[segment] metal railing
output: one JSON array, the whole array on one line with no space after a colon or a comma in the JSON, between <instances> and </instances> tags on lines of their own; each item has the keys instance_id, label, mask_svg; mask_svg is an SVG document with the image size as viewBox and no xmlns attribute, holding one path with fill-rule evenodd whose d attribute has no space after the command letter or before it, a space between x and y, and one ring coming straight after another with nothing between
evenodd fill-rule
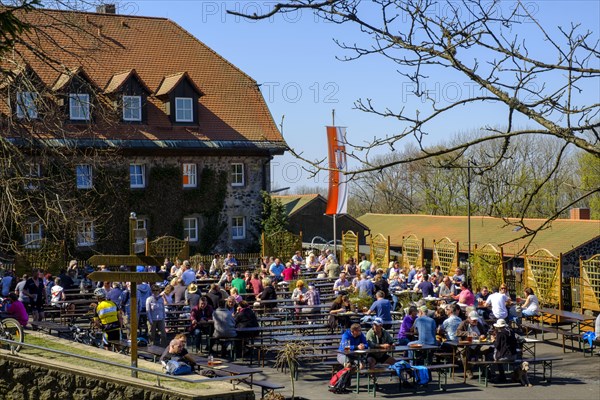
<instances>
[{"instance_id":1,"label":"metal railing","mask_svg":"<svg viewBox=\"0 0 600 400\"><path fill-rule=\"evenodd\" d=\"M53 353L99 363L134 371L148 374L156 376L157 380L157 386L162 388L160 378L181 381L189 383L208 383L218 381L240 381L251 377L250 374L244 374L221 377L194 379L189 378L179 375L168 375L164 373L137 367L129 366L113 362L80 355L22 342L19 342L3 338L0 338L0 343L4 342L12 345L31 348L46 351ZM232 382L235 390L236 383ZM10 351L13 355L17 354L13 351Z\"/></svg>"}]
</instances>

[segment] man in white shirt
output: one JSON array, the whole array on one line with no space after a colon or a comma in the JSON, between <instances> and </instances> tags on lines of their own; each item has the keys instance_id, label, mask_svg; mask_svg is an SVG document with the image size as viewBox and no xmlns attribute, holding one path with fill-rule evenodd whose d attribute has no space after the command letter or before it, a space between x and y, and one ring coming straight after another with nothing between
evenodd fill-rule
<instances>
[{"instance_id":1,"label":"man in white shirt","mask_svg":"<svg viewBox=\"0 0 600 400\"><path fill-rule=\"evenodd\" d=\"M506 294L507 288L504 284L501 285L499 290L494 290L494 293L489 296L485 304L488 307L492 307L492 313L496 319L506 319L508 315L507 304L510 300L510 297Z\"/></svg>"}]
</instances>

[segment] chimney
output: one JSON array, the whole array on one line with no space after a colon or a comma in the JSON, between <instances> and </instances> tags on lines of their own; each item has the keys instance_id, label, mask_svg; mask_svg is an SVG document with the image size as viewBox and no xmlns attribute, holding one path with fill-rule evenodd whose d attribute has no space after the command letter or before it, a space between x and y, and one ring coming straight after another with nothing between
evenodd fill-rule
<instances>
[{"instance_id":1,"label":"chimney","mask_svg":"<svg viewBox=\"0 0 600 400\"><path fill-rule=\"evenodd\" d=\"M116 14L116 5L114 4L101 4L103 5L99 5L96 7L96 11L97 13L106 14Z\"/></svg>"},{"instance_id":2,"label":"chimney","mask_svg":"<svg viewBox=\"0 0 600 400\"><path fill-rule=\"evenodd\" d=\"M570 219L573 220L590 220L590 209L588 208L574 208L570 210Z\"/></svg>"}]
</instances>

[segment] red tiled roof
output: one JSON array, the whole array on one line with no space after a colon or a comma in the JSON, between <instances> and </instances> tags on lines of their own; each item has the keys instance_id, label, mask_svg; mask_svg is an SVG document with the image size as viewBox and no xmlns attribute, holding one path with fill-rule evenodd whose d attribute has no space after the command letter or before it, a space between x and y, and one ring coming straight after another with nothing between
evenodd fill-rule
<instances>
[{"instance_id":1,"label":"red tiled roof","mask_svg":"<svg viewBox=\"0 0 600 400\"><path fill-rule=\"evenodd\" d=\"M140 78L135 69L130 69L130 70L120 73L113 75L105 87L104 92L108 94L116 92L120 90L122 86L130 77L134 76L138 81L144 88L149 94L151 91L147 86L144 81Z\"/></svg>"},{"instance_id":2,"label":"red tiled roof","mask_svg":"<svg viewBox=\"0 0 600 400\"><path fill-rule=\"evenodd\" d=\"M183 72L175 74L165 77L156 91L155 95L157 97L169 94L183 79L188 79L188 80L199 95L203 94L201 91L196 85L189 77L188 72Z\"/></svg>"},{"instance_id":3,"label":"red tiled roof","mask_svg":"<svg viewBox=\"0 0 600 400\"><path fill-rule=\"evenodd\" d=\"M154 96L149 96L147 124L127 127L119 125L94 132L93 138L103 136L110 139L143 140L191 140L251 142L262 142L280 150L285 144L255 81L172 21L164 18L156 18L50 10L37 10L27 14L25 18L45 34L30 33L22 40L54 59L60 60L60 65L53 65L35 55L28 49L20 49L27 63L47 87L62 87L69 81L69 76L61 76L61 71L81 69L95 85L113 92L126 78L123 71L135 70L138 77L152 92L168 90L163 78L170 76L182 78L182 73L187 73L189 79L203 94L199 100L199 126L173 126L164 111L163 102Z\"/></svg>"}]
</instances>

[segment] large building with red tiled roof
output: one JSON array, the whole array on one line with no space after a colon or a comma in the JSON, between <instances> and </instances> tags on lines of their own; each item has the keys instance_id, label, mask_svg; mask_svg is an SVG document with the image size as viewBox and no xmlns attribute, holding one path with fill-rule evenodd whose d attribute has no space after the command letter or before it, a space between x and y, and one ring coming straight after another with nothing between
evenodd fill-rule
<instances>
[{"instance_id":1,"label":"large building with red tiled roof","mask_svg":"<svg viewBox=\"0 0 600 400\"><path fill-rule=\"evenodd\" d=\"M261 208L260 190L270 190L270 159L285 152L286 144L275 124L256 81L251 78L171 20L106 13L94 13L48 10L36 10L19 15L36 28L24 34L23 44L1 60L2 67L13 72L0 81L4 101L0 102L2 136L16 146L30 146L32 134L38 146L64 147L66 151L115 150L123 162L122 169L129 179L127 190L131 192L119 205L136 212L151 237L165 234L185 238L202 250L216 249L242 251L253 247L259 235L257 223ZM123 234L112 237L112 246L101 246L99 234L95 233L92 243L82 243L96 251L109 252L122 251ZM126 225L128 212L114 210L120 217L110 222ZM29 124L27 130L13 129L12 122L24 120ZM18 85L25 76L33 83L26 89ZM202 186L204 178L211 182L210 192ZM218 195L220 203L206 207ZM222 185L222 190L215 191L214 185ZM58 129L49 128L49 119Z\"/></svg>"}]
</instances>

